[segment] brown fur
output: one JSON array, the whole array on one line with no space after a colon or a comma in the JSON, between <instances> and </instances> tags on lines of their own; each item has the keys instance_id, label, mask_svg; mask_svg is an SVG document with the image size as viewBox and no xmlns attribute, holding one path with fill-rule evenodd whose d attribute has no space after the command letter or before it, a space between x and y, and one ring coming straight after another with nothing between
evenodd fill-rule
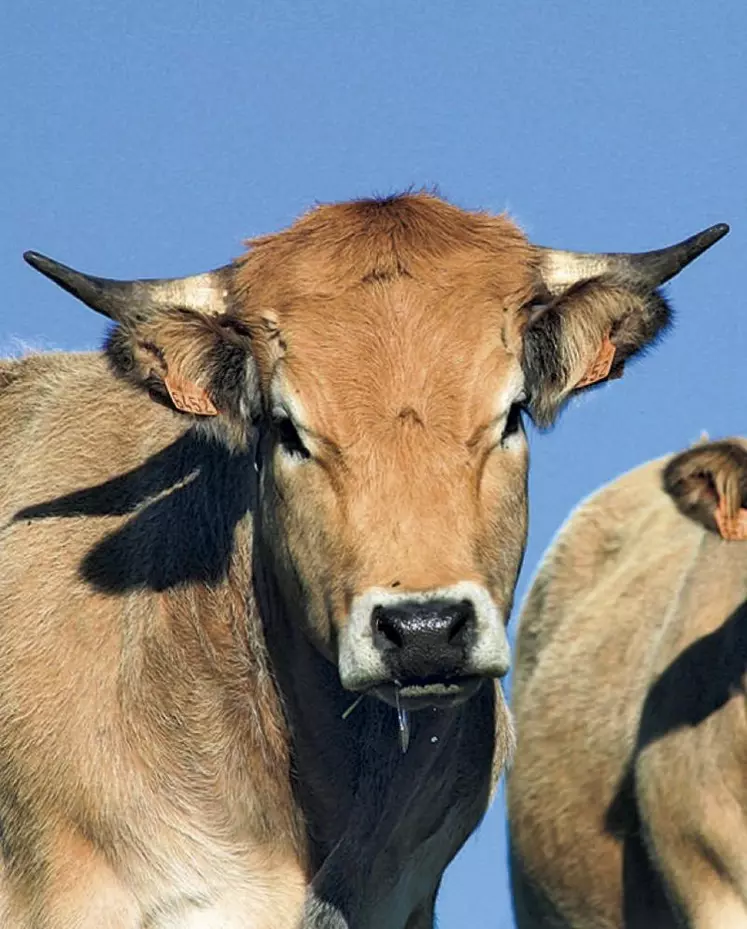
<instances>
[{"instance_id":1,"label":"brown fur","mask_svg":"<svg viewBox=\"0 0 747 929\"><path fill-rule=\"evenodd\" d=\"M518 632L514 694L518 747L508 787L514 889L518 926L609 929L687 926L693 929L740 926L747 923L747 860L744 679L747 656L747 544L721 540L713 516L721 494L728 494L731 507L744 505L747 482L747 441L737 439L700 445L664 461L651 462L613 483L582 506L566 524L541 567L523 609Z\"/></svg>"},{"instance_id":2,"label":"brown fur","mask_svg":"<svg viewBox=\"0 0 747 929\"><path fill-rule=\"evenodd\" d=\"M191 917L194 927L323 927L429 929L442 871L480 819L511 746L511 727L499 687L484 686L464 705L413 714L410 750L400 755L394 711L371 697L343 722L352 695L341 689L334 653L354 597L374 585L418 592L467 580L483 585L507 618L525 540L527 455L521 425L507 407L523 400L547 422L595 354L617 306L632 313L632 298L599 281L564 322L557 366L544 349L527 368L525 332L544 325L531 318L538 285L534 251L508 219L461 211L433 197L421 195L317 208L286 232L256 240L237 265L231 312L211 319L176 306L138 315L114 329L107 343L108 364L99 356L53 355L0 364L0 681L0 913L8 929L172 928ZM168 377L191 385L220 412L196 418L176 411L164 383ZM274 391L289 408L298 428L273 422Z\"/></svg>"}]
</instances>

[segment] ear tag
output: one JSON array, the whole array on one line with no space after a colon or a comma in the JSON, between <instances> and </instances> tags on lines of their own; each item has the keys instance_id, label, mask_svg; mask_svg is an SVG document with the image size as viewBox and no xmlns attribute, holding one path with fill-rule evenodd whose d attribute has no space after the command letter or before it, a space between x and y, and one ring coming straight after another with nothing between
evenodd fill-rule
<instances>
[{"instance_id":1,"label":"ear tag","mask_svg":"<svg viewBox=\"0 0 747 929\"><path fill-rule=\"evenodd\" d=\"M616 349L610 338L609 333L607 333L601 346L598 355L586 371L581 380L577 382L574 389L585 387L604 380L608 378L613 364ZM619 377L622 373L622 368L614 376Z\"/></svg>"},{"instance_id":2,"label":"ear tag","mask_svg":"<svg viewBox=\"0 0 747 929\"><path fill-rule=\"evenodd\" d=\"M206 391L193 383L170 373L165 376L164 382L174 406L180 411L200 416L215 416L219 413Z\"/></svg>"},{"instance_id":3,"label":"ear tag","mask_svg":"<svg viewBox=\"0 0 747 929\"><path fill-rule=\"evenodd\" d=\"M715 519L720 533L723 539L729 541L747 541L747 509L742 508L733 516L728 515L726 509L725 498L721 497L719 505L715 513Z\"/></svg>"}]
</instances>

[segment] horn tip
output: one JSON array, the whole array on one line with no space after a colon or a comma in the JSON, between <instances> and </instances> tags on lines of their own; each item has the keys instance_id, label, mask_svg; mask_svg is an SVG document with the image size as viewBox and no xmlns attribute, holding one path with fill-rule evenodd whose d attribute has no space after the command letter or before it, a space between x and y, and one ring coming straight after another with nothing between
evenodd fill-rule
<instances>
[{"instance_id":1,"label":"horn tip","mask_svg":"<svg viewBox=\"0 0 747 929\"><path fill-rule=\"evenodd\" d=\"M56 261L40 253L31 250L23 252L23 257L27 264L45 276L56 282L60 283L61 273L70 270Z\"/></svg>"},{"instance_id":2,"label":"horn tip","mask_svg":"<svg viewBox=\"0 0 747 929\"><path fill-rule=\"evenodd\" d=\"M50 260L40 253L32 250L28 250L23 253L23 258L26 263L37 270L41 270L43 266L49 262Z\"/></svg>"},{"instance_id":3,"label":"horn tip","mask_svg":"<svg viewBox=\"0 0 747 929\"><path fill-rule=\"evenodd\" d=\"M701 246L701 250L704 251L714 245L729 232L729 223L716 223L716 226L710 226L692 238Z\"/></svg>"},{"instance_id":4,"label":"horn tip","mask_svg":"<svg viewBox=\"0 0 747 929\"><path fill-rule=\"evenodd\" d=\"M688 262L704 252L724 237L730 230L729 224L724 223L719 223L705 229L691 237L687 242L691 249Z\"/></svg>"}]
</instances>

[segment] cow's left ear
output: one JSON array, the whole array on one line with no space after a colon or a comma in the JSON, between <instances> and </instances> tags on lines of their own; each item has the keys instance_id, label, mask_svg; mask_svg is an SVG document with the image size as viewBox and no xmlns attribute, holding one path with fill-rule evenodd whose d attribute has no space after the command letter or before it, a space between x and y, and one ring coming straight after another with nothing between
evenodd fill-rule
<instances>
[{"instance_id":1,"label":"cow's left ear","mask_svg":"<svg viewBox=\"0 0 747 929\"><path fill-rule=\"evenodd\" d=\"M177 279L116 281L83 274L37 253L29 252L24 255L28 263L95 310L107 316L117 324L107 338L106 351L115 372L182 414L200 418L222 417L235 422L249 422L259 401L256 372L252 356L250 331L231 313L233 269L230 265L201 275Z\"/></svg>"},{"instance_id":2,"label":"cow's left ear","mask_svg":"<svg viewBox=\"0 0 747 929\"><path fill-rule=\"evenodd\" d=\"M718 224L669 248L643 253L584 254L536 247L538 278L538 297L523 321L523 365L529 409L536 423L543 428L551 425L563 404L575 391L621 375L626 360L650 345L670 321L669 307L658 288L728 232L728 225Z\"/></svg>"},{"instance_id":3,"label":"cow's left ear","mask_svg":"<svg viewBox=\"0 0 747 929\"><path fill-rule=\"evenodd\" d=\"M728 440L699 445L673 457L664 468L662 479L665 491L683 514L730 541L747 541L747 446L735 440Z\"/></svg>"},{"instance_id":4,"label":"cow's left ear","mask_svg":"<svg viewBox=\"0 0 747 929\"><path fill-rule=\"evenodd\" d=\"M530 411L533 419L540 427L550 427L567 399L576 391L622 375L625 361L650 344L669 323L671 316L667 301L656 291L642 292L611 280L597 279L576 284L566 293L531 313L524 332L523 351L523 366Z\"/></svg>"}]
</instances>

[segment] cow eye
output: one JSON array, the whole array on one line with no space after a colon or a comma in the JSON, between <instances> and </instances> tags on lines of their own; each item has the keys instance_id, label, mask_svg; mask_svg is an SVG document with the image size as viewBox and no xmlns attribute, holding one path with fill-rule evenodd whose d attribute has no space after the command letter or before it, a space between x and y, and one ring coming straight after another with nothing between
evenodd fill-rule
<instances>
[{"instance_id":1,"label":"cow eye","mask_svg":"<svg viewBox=\"0 0 747 929\"><path fill-rule=\"evenodd\" d=\"M286 453L291 456L304 459L310 458L310 453L304 444L296 428L290 418L286 416L274 414L272 418L272 423L278 442Z\"/></svg>"},{"instance_id":2,"label":"cow eye","mask_svg":"<svg viewBox=\"0 0 747 929\"><path fill-rule=\"evenodd\" d=\"M510 408L508 413L501 438L502 445L512 436L519 432L522 424L521 411L521 405L515 402Z\"/></svg>"}]
</instances>

